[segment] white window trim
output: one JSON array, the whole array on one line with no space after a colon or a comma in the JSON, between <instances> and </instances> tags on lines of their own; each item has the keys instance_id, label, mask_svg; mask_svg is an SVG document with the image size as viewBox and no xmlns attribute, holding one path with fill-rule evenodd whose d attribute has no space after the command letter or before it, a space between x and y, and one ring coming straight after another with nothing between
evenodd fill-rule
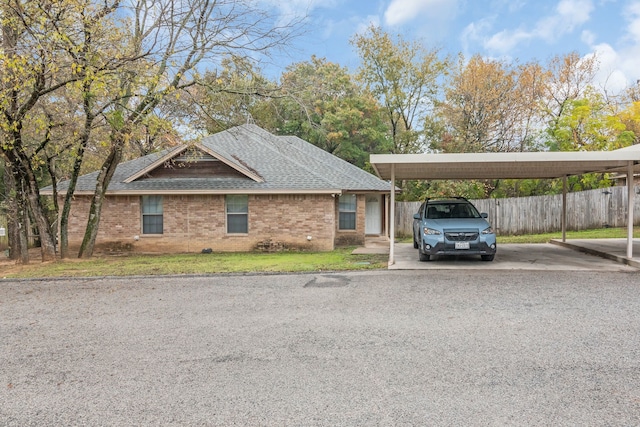
<instances>
[{"instance_id":1,"label":"white window trim","mask_svg":"<svg viewBox=\"0 0 640 427\"><path fill-rule=\"evenodd\" d=\"M141 235L146 237L153 236L160 236L164 235L164 197L160 195L149 195L145 196L141 196L140 201L141 223L140 222L141 230L140 228ZM162 233L144 233L144 220L145 216L158 216L162 217ZM162 214L152 213L144 213L144 198L150 196L160 197L162 205Z\"/></svg>"},{"instance_id":2,"label":"white window trim","mask_svg":"<svg viewBox=\"0 0 640 427\"><path fill-rule=\"evenodd\" d=\"M347 193L338 197L338 230L342 232L353 232L357 231L357 219L358 199L356 194L351 194ZM354 213L354 228L340 228L340 213ZM340 197L347 196L347 195L355 197L355 203L354 210L341 210L340 205Z\"/></svg>"},{"instance_id":3,"label":"white window trim","mask_svg":"<svg viewBox=\"0 0 640 427\"><path fill-rule=\"evenodd\" d=\"M225 234L231 236L245 236L249 234L249 201L248 196L244 195L238 195L235 194L231 195L225 195ZM228 196L243 196L247 197L247 212L243 213L235 212L228 212ZM242 215L246 217L247 232L229 232L229 216L231 215L238 216Z\"/></svg>"}]
</instances>

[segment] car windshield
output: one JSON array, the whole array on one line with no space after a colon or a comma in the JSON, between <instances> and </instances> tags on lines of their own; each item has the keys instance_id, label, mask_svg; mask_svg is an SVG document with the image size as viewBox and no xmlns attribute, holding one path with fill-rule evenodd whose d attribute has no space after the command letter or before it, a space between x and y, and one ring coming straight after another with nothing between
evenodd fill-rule
<instances>
[{"instance_id":1,"label":"car windshield","mask_svg":"<svg viewBox=\"0 0 640 427\"><path fill-rule=\"evenodd\" d=\"M446 203L428 204L426 218L431 219L456 218L479 218L481 217L477 210L469 203L452 202L450 203Z\"/></svg>"}]
</instances>

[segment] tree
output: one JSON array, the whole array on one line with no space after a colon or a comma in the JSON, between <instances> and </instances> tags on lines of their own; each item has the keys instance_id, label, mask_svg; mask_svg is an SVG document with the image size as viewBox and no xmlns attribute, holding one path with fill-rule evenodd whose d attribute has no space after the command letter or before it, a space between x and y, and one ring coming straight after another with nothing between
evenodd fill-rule
<instances>
[{"instance_id":1,"label":"tree","mask_svg":"<svg viewBox=\"0 0 640 427\"><path fill-rule=\"evenodd\" d=\"M366 33L354 36L351 42L356 48L362 62L359 68L358 78L364 85L382 104L391 133L391 139L393 143L393 153L416 153L424 150L420 126L433 106L434 100L439 91L439 81L445 73L448 65L448 59L441 60L437 49L427 50L420 44L407 42L399 36L393 38L378 27L371 26Z\"/></svg>"},{"instance_id":2,"label":"tree","mask_svg":"<svg viewBox=\"0 0 640 427\"><path fill-rule=\"evenodd\" d=\"M181 108L197 116L198 129L213 133L251 121L276 134L297 136L319 147L360 167L365 167L370 152L380 153L389 151L386 125L377 102L373 96L358 86L347 69L325 59L313 56L310 60L289 65L281 76L279 84L268 80L247 61L237 58L228 58L223 61L223 67L220 71L207 73L202 84L189 88L190 96Z\"/></svg>"},{"instance_id":3,"label":"tree","mask_svg":"<svg viewBox=\"0 0 640 427\"><path fill-rule=\"evenodd\" d=\"M536 64L528 64L518 67L514 67L502 61L486 59L476 55L467 61L461 56L445 91L445 98L436 108L436 120L442 124L439 131L434 132L435 137L432 143L434 149L449 152L491 152L524 151L535 145L535 127L540 122L536 118L537 106L540 100L540 90L542 73ZM434 128L433 123L429 123L430 129Z\"/></svg>"},{"instance_id":4,"label":"tree","mask_svg":"<svg viewBox=\"0 0 640 427\"><path fill-rule=\"evenodd\" d=\"M39 194L39 169L41 165L42 153L48 142L47 124L37 123L38 115L33 113L41 99L55 92L76 78L66 73L71 64L62 52L63 31L73 27L72 7L64 2L7 0L3 2L1 11L2 47L0 54L0 130L3 135L0 152L5 161L6 173L13 175L4 179L9 194L10 216L9 232L12 256L16 256L19 249L22 263L29 262L26 241L28 209L37 227L40 240L42 260L55 260L55 244L46 211ZM25 131L28 127L32 130L31 138L27 138Z\"/></svg>"},{"instance_id":5,"label":"tree","mask_svg":"<svg viewBox=\"0 0 640 427\"><path fill-rule=\"evenodd\" d=\"M104 3L102 7L92 8L92 0L87 0L83 3L76 3L78 8L76 11L80 25L74 37L66 37L66 50L73 60L73 74L78 78L73 86L68 88L68 93L73 93L79 101L80 111L71 113L75 116L83 117L82 124L71 137L73 153L73 162L62 211L60 215L60 256L65 259L68 255L68 223L77 180L80 175L95 124L113 102L108 90L115 82L112 76L115 71L121 70L136 59L135 55L123 50L125 37L113 22L113 15L120 7L120 0ZM54 188L53 197L57 201L55 180L51 180Z\"/></svg>"},{"instance_id":6,"label":"tree","mask_svg":"<svg viewBox=\"0 0 640 427\"><path fill-rule=\"evenodd\" d=\"M79 252L80 257L92 256L99 225L102 206L109 183L122 157L124 148L131 139L136 127L143 123L170 96L198 83L199 79L198 67L205 62L218 63L222 58L235 55L247 57L251 54L265 54L271 49L284 46L297 29L298 22L294 20L279 26L269 13L255 7L253 2L238 0L195 0L188 2L177 2L173 0L135 0L124 27L133 29L128 39L133 55L142 59L134 73L130 68L118 71L119 86L113 89L117 94L117 100L106 116L110 129L109 152L100 169L91 203L86 231Z\"/></svg>"},{"instance_id":7,"label":"tree","mask_svg":"<svg viewBox=\"0 0 640 427\"><path fill-rule=\"evenodd\" d=\"M274 100L278 120L276 133L289 135L293 134L317 146L362 168L367 164L369 153L383 153L391 150L387 134L388 130L382 112L376 99L370 93L358 86L347 69L325 59L312 56L311 60L297 63L289 66L281 78L281 89L282 97Z\"/></svg>"},{"instance_id":8,"label":"tree","mask_svg":"<svg viewBox=\"0 0 640 427\"><path fill-rule=\"evenodd\" d=\"M577 52L572 52L562 56L558 55L553 57L547 64L547 76L546 81L542 90L543 94L542 111L546 118L547 124L551 127L555 127L555 121L559 120L570 105L571 101L581 98L584 92L592 83L595 75L598 69L598 64L596 56L581 58Z\"/></svg>"},{"instance_id":9,"label":"tree","mask_svg":"<svg viewBox=\"0 0 640 427\"><path fill-rule=\"evenodd\" d=\"M444 98L436 104L434 115L427 117L425 122L426 136L433 150L447 152L493 152L526 151L533 149L539 144L539 135L542 128L540 120L539 105L544 73L536 63L513 65L503 61L488 59L476 55L467 60L461 56L451 73L444 91ZM489 196L500 183L496 179L474 184L468 192L484 191L482 197ZM460 184L448 183L448 185L460 187Z\"/></svg>"},{"instance_id":10,"label":"tree","mask_svg":"<svg viewBox=\"0 0 640 427\"><path fill-rule=\"evenodd\" d=\"M187 96L181 96L175 103L175 107L170 108L178 115L189 121L192 128L207 135L249 122L254 121L263 127L271 130L275 128L275 114L270 104L273 99L282 97L281 91L274 82L267 79L249 58L231 57L225 57L221 62L221 67L215 70L207 71L197 84L187 89Z\"/></svg>"},{"instance_id":11,"label":"tree","mask_svg":"<svg viewBox=\"0 0 640 427\"><path fill-rule=\"evenodd\" d=\"M562 114L554 121L554 125L548 129L550 135L549 146L552 151L588 151L617 149L630 144L633 139L633 135L626 131L626 127L622 120L620 115L616 114L612 105L606 103L603 95L592 89L585 89L582 98L570 100L565 103Z\"/></svg>"},{"instance_id":12,"label":"tree","mask_svg":"<svg viewBox=\"0 0 640 427\"><path fill-rule=\"evenodd\" d=\"M517 85L517 77L514 71L508 69L502 61L486 60L476 54L467 62L460 58L457 69L453 73L450 86L445 90L445 100L438 107L439 114L443 119L452 137L448 140L444 140L445 144L436 145L435 148L450 152L463 152L512 151L511 147L515 139L517 116L514 111L517 107L515 94Z\"/></svg>"}]
</instances>

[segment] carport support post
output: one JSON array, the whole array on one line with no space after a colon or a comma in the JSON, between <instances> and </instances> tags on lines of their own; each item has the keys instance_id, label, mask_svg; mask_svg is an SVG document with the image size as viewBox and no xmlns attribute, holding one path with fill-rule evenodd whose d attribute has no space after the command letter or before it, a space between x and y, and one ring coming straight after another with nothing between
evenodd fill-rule
<instances>
[{"instance_id":1,"label":"carport support post","mask_svg":"<svg viewBox=\"0 0 640 427\"><path fill-rule=\"evenodd\" d=\"M628 201L628 225L627 248L627 258L631 259L633 256L633 240L634 218L635 195L634 186L634 166L633 162L628 162L627 175Z\"/></svg>"},{"instance_id":2,"label":"carport support post","mask_svg":"<svg viewBox=\"0 0 640 427\"><path fill-rule=\"evenodd\" d=\"M562 216L561 220L562 234L562 242L566 242L566 238L567 216L567 176L563 176L562 183L563 183L562 206Z\"/></svg>"},{"instance_id":3,"label":"carport support post","mask_svg":"<svg viewBox=\"0 0 640 427\"><path fill-rule=\"evenodd\" d=\"M395 164L391 164L391 176L390 207L390 233L389 237L390 241L390 246L389 259L388 264L391 265L395 264L395 209Z\"/></svg>"}]
</instances>

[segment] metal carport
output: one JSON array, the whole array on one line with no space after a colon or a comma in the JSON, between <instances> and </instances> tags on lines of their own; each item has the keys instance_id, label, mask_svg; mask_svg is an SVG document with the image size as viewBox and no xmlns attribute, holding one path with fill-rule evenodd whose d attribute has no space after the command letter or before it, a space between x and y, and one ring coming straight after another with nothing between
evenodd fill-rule
<instances>
[{"instance_id":1,"label":"metal carport","mask_svg":"<svg viewBox=\"0 0 640 427\"><path fill-rule=\"evenodd\" d=\"M627 258L633 258L633 208L635 195L633 181L634 172L640 172L640 145L635 145L627 148L611 151L486 153L418 154L370 154L370 162L379 177L391 182L390 214L389 215L390 251L389 264L395 263L394 237L395 233L395 180L443 180L492 179L563 178L563 194L562 225L563 242L566 238L566 177L588 173L621 173L627 176L628 199L627 210L628 225L627 240Z\"/></svg>"}]
</instances>

